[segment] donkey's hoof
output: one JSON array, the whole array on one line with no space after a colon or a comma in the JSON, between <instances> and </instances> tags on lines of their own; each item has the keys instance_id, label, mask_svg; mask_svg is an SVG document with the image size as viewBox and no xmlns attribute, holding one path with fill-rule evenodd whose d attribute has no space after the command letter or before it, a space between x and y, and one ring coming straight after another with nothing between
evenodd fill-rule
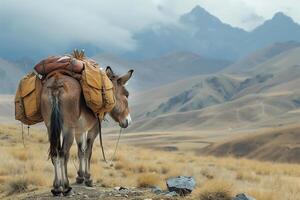
<instances>
[{"instance_id":1,"label":"donkey's hoof","mask_svg":"<svg viewBox=\"0 0 300 200\"><path fill-rule=\"evenodd\" d=\"M58 189L52 189L51 192L53 195L54 196L61 196L62 191Z\"/></svg>"},{"instance_id":2,"label":"donkey's hoof","mask_svg":"<svg viewBox=\"0 0 300 200\"><path fill-rule=\"evenodd\" d=\"M82 184L84 182L84 178L82 177L77 176L76 179L76 183L78 184Z\"/></svg>"},{"instance_id":3,"label":"donkey's hoof","mask_svg":"<svg viewBox=\"0 0 300 200\"><path fill-rule=\"evenodd\" d=\"M68 187L64 189L63 194L65 196L71 196L73 194L72 187Z\"/></svg>"},{"instance_id":4,"label":"donkey's hoof","mask_svg":"<svg viewBox=\"0 0 300 200\"><path fill-rule=\"evenodd\" d=\"M91 179L87 179L89 180L85 180L84 182L87 187L93 187L93 180Z\"/></svg>"}]
</instances>

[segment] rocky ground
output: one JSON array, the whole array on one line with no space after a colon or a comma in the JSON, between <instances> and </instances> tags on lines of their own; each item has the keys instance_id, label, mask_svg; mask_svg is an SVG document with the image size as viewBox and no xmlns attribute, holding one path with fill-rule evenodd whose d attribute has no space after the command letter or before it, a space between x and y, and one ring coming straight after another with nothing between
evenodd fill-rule
<instances>
[{"instance_id":1,"label":"rocky ground","mask_svg":"<svg viewBox=\"0 0 300 200\"><path fill-rule=\"evenodd\" d=\"M175 196L171 193L161 191L159 194L155 194L152 188L145 189L139 188L125 188L123 187L107 188L96 185L93 187L86 187L82 185L72 185L73 191L71 195L67 196L56 197L56 199L89 199L94 200L98 199L105 200L145 200L158 200L165 199L163 200L174 199L178 199L181 197ZM16 196L8 196L3 199L10 199L37 200L35 199L43 200L47 200L54 199L49 189L45 190L32 191L25 194L21 194Z\"/></svg>"}]
</instances>

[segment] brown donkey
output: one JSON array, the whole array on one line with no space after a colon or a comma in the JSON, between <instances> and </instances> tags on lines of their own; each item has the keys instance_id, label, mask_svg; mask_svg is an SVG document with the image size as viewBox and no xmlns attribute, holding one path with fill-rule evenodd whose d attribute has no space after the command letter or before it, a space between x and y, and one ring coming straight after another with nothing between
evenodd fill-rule
<instances>
[{"instance_id":1,"label":"brown donkey","mask_svg":"<svg viewBox=\"0 0 300 200\"><path fill-rule=\"evenodd\" d=\"M94 114L86 105L84 100L79 82L75 79L69 76L60 74L56 74L47 80L42 89L41 109L43 118L48 131L50 146L49 155L54 166L55 175L52 192L55 196L63 194L64 195L68 195L72 189L69 184L67 169L67 165L69 157L69 151L73 143L75 137L78 148L79 166L78 175L76 179L77 183L84 183L88 186L92 186L92 180L90 176L90 161L92 153L92 149L93 143L98 134L101 130L101 126ZM132 76L133 70L129 70L125 75L121 76L115 75L111 68L107 66L106 71L108 76L113 83L114 87L114 93L116 100L116 104L112 111L108 114L123 128L127 128L131 121L128 104L128 99L129 93L125 88L125 84Z\"/></svg>"}]
</instances>

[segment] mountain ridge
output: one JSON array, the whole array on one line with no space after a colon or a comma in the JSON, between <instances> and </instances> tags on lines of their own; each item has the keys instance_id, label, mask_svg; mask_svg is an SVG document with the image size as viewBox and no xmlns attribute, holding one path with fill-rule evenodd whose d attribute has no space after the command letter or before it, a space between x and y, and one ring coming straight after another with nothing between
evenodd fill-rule
<instances>
[{"instance_id":1,"label":"mountain ridge","mask_svg":"<svg viewBox=\"0 0 300 200\"><path fill-rule=\"evenodd\" d=\"M235 60L240 58L265 46L278 42L286 42L291 40L300 41L300 25L294 22L294 20L286 15L282 12L275 13L273 17L251 31L246 31L240 28L234 27L221 21L220 19L214 16L200 6L197 6L189 12L184 14L179 17L178 22L179 25L158 25L159 29L154 29L151 27L147 27L140 31L134 34L134 38L137 42L137 48L135 51L124 54L129 57L152 58L164 54L171 51L188 51L209 57L231 60Z\"/></svg>"}]
</instances>

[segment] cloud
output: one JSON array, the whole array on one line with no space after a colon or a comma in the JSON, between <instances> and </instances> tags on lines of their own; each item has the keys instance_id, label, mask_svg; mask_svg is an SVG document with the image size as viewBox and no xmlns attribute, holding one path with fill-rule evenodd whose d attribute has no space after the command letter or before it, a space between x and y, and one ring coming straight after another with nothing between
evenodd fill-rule
<instances>
[{"instance_id":1,"label":"cloud","mask_svg":"<svg viewBox=\"0 0 300 200\"><path fill-rule=\"evenodd\" d=\"M1 29L0 34L0 55L16 55L16 54L32 56L32 54L40 56L41 52L48 54L58 52L68 49L77 45L88 46L101 50L113 52L122 52L135 49L137 44L133 37L133 33L151 24L160 23L176 23L177 18L184 13L189 12L194 6L199 5L203 7L226 23L250 30L259 24L265 19L271 18L274 13L278 11L283 11L298 21L300 21L300 15L298 12L300 5L296 0L274 1L276 0L228 0L224 1L216 0L149 0L145 1L137 0L112 0L108 1L100 0L18 0L0 0L0 25Z\"/></svg>"},{"instance_id":2,"label":"cloud","mask_svg":"<svg viewBox=\"0 0 300 200\"><path fill-rule=\"evenodd\" d=\"M0 42L3 54L3 48L7 52L16 52L26 55L26 52L38 52L39 50L46 49L50 52L55 52L61 49L66 49L75 44L88 44L100 49L108 51L125 51L134 49L136 44L132 37L132 33L151 23L167 20L158 8L155 2L149 1L149 3L136 0L126 1L109 1L91 0L87 1L71 0L56 0L48 1L42 0L38 1L34 0L1 0L0 5L0 24L1 28L0 37Z\"/></svg>"}]
</instances>

